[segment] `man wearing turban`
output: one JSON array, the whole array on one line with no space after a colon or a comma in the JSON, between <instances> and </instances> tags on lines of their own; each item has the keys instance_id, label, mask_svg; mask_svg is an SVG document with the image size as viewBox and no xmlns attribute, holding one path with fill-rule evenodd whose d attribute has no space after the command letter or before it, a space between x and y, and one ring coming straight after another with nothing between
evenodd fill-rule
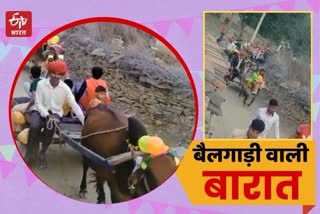
<instances>
[{"instance_id":1,"label":"man wearing turban","mask_svg":"<svg viewBox=\"0 0 320 214\"><path fill-rule=\"evenodd\" d=\"M43 143L41 153L45 153L46 150L52 141L52 137L54 133L54 128L50 129L47 125L48 121L54 118L58 120L63 116L63 107L65 100L66 100L73 111L83 125L84 121L84 116L82 111L80 107L76 102L73 94L70 88L61 80L63 76L67 73L67 67L64 61L59 60L48 63L49 78L41 80L38 82L35 94L35 103L30 112L28 112L27 119L30 125L30 129L29 134L27 148L26 161L31 162L35 157L37 155L40 141Z\"/></svg>"}]
</instances>

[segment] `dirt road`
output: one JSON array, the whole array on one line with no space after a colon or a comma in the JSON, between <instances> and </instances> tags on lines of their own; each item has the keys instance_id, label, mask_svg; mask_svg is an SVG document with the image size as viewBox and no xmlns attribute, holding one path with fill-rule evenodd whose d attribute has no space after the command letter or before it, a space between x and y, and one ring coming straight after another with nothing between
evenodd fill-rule
<instances>
[{"instance_id":1,"label":"dirt road","mask_svg":"<svg viewBox=\"0 0 320 214\"><path fill-rule=\"evenodd\" d=\"M240 129L244 129L248 127L250 122L251 116L258 108L265 108L268 104L268 100L264 100L261 96L256 98L253 104L249 107L243 105L243 97L239 97L239 87L235 83L231 83L229 87L222 92L222 96L227 100L222 104L223 113L223 117L215 117L216 124L213 138L223 138L230 137L232 130L236 128ZM280 138L287 138L292 135L296 128L296 124L279 115L280 119ZM268 138L274 138L274 128L272 128L268 134Z\"/></svg>"}]
</instances>

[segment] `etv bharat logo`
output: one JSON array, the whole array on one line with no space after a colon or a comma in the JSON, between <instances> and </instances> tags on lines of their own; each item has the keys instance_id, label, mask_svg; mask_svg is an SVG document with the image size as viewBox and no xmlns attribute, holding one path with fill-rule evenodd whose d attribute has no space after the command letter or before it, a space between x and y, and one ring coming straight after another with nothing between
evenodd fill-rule
<instances>
[{"instance_id":1,"label":"etv bharat logo","mask_svg":"<svg viewBox=\"0 0 320 214\"><path fill-rule=\"evenodd\" d=\"M31 11L7 11L6 14L6 36L9 37L30 37L32 34L32 15Z\"/></svg>"}]
</instances>

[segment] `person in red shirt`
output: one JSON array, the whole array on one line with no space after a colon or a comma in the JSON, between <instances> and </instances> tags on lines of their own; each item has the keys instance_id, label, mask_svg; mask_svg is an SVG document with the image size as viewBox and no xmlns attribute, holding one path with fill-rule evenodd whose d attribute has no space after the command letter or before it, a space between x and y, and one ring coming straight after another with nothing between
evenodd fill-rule
<instances>
[{"instance_id":1,"label":"person in red shirt","mask_svg":"<svg viewBox=\"0 0 320 214\"><path fill-rule=\"evenodd\" d=\"M95 89L99 86L106 88L108 95L108 86L105 80L101 79L101 78L103 74L103 69L100 67L93 67L91 71L92 71L92 77L85 80L83 82L79 90L75 95L76 96L76 100L81 106L85 111L89 108L89 104L91 100L95 98L96 94ZM108 100L110 100L109 98L108 96Z\"/></svg>"},{"instance_id":2,"label":"person in red shirt","mask_svg":"<svg viewBox=\"0 0 320 214\"><path fill-rule=\"evenodd\" d=\"M296 132L295 137L297 139L306 139L310 137L311 133L310 125L308 124L301 124L298 128Z\"/></svg>"}]
</instances>

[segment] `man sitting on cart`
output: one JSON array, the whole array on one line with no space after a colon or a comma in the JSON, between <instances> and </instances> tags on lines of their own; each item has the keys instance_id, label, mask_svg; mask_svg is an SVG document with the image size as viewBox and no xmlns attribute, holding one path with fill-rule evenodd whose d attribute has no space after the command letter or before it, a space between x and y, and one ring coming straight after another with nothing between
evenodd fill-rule
<instances>
[{"instance_id":1,"label":"man sitting on cart","mask_svg":"<svg viewBox=\"0 0 320 214\"><path fill-rule=\"evenodd\" d=\"M50 63L48 65L49 78L41 80L38 82L35 94L35 103L30 112L26 112L26 118L30 126L27 146L26 161L30 163L34 160L38 153L40 140L42 143L42 148L40 154L40 158L46 151L52 140L54 132L54 124L48 122L60 121L60 119L63 115L63 104L66 99L71 108L82 124L84 124L84 115L80 107L76 102L73 94L70 88L61 80L67 71L67 67L64 61L58 60Z\"/></svg>"},{"instance_id":2,"label":"man sitting on cart","mask_svg":"<svg viewBox=\"0 0 320 214\"><path fill-rule=\"evenodd\" d=\"M236 50L232 53L234 53L231 59L229 64L228 69L229 73L224 76L224 80L226 81L226 85L230 84L229 83L229 81L233 81L236 78L240 78L241 72L239 71L243 70L245 63L246 52L244 51L238 51Z\"/></svg>"},{"instance_id":3,"label":"man sitting on cart","mask_svg":"<svg viewBox=\"0 0 320 214\"><path fill-rule=\"evenodd\" d=\"M102 86L106 89L107 95L105 103L108 104L110 103L110 99L108 91L108 86L105 80L103 79L102 78L104 70L100 67L94 67L91 69L92 75L92 77L85 80L83 82L78 92L75 93L76 100L81 106L84 111L88 110L89 106L91 100L95 98L96 94L96 91L95 91L98 86Z\"/></svg>"}]
</instances>

